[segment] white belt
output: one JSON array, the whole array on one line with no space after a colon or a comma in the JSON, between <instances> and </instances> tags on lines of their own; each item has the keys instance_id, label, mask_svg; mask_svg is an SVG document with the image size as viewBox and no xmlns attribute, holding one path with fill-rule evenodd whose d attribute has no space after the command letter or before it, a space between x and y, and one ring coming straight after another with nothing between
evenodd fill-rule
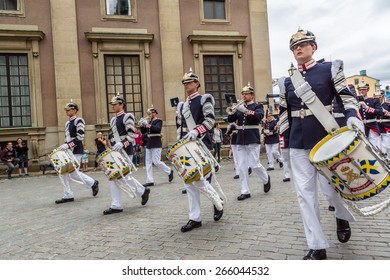
<instances>
[{"instance_id":1,"label":"white belt","mask_svg":"<svg viewBox=\"0 0 390 280\"><path fill-rule=\"evenodd\" d=\"M301 110L292 111L291 114L292 117L298 117L303 118L307 116L313 115L313 112L309 109L299 109ZM328 106L323 106L330 112L332 108L332 106L331 105L326 105Z\"/></svg>"},{"instance_id":2,"label":"white belt","mask_svg":"<svg viewBox=\"0 0 390 280\"><path fill-rule=\"evenodd\" d=\"M150 137L154 137L161 136L161 134L148 134L147 137L149 138Z\"/></svg>"},{"instance_id":3,"label":"white belt","mask_svg":"<svg viewBox=\"0 0 390 280\"><path fill-rule=\"evenodd\" d=\"M363 123L371 123L379 121L376 119L370 119L368 120L363 120Z\"/></svg>"},{"instance_id":4,"label":"white belt","mask_svg":"<svg viewBox=\"0 0 390 280\"><path fill-rule=\"evenodd\" d=\"M253 129L259 129L259 125L246 125L242 126L236 126L238 130Z\"/></svg>"},{"instance_id":5,"label":"white belt","mask_svg":"<svg viewBox=\"0 0 390 280\"><path fill-rule=\"evenodd\" d=\"M379 119L381 120L376 120L381 123L384 122L390 122L390 119Z\"/></svg>"},{"instance_id":6,"label":"white belt","mask_svg":"<svg viewBox=\"0 0 390 280\"><path fill-rule=\"evenodd\" d=\"M336 118L341 118L346 116L342 113L332 113L332 115Z\"/></svg>"}]
</instances>

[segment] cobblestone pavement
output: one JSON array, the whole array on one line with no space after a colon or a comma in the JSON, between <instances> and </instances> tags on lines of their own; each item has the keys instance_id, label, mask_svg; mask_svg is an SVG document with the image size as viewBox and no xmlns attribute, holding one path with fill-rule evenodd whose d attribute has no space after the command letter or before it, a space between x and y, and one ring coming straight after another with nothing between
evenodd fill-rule
<instances>
[{"instance_id":1,"label":"cobblestone pavement","mask_svg":"<svg viewBox=\"0 0 390 280\"><path fill-rule=\"evenodd\" d=\"M273 260L298 260L302 258L307 249L305 237L295 194L290 184L282 182L282 171L278 168L269 172L273 186L269 193L264 194L262 185L254 173L250 177L251 198L243 201L236 201L239 190L239 181L233 179L234 173L232 161L223 160L217 177L226 195L227 200L223 218L218 222L214 222L212 204L202 195L202 227L186 233L181 233L180 228L188 221L187 196L181 193L183 186L177 174L170 184L167 176L154 167L155 186L151 187L150 199L146 206L141 206L140 198L133 199L123 195L125 209L122 213L105 216L101 213L110 206L111 199L106 177L101 171L87 173L100 181L100 191L97 197L93 197L90 190L74 184L75 202L57 205L53 202L63 194L59 179L55 174L41 175L37 173L30 177L15 178L7 181L3 176L0 180L1 229L0 234L0 260L15 260L55 259L64 260L120 260L137 259L166 260L207 259L248 260L252 259ZM357 217L357 222L352 224L352 238L347 244L337 242L334 212L328 212L328 204L320 197L323 228L331 246L327 251L329 259L388 259L390 255L390 247L388 242L390 236L389 209L371 217ZM133 174L142 184L146 178L144 167ZM260 159L266 164L263 154Z\"/></svg>"}]
</instances>

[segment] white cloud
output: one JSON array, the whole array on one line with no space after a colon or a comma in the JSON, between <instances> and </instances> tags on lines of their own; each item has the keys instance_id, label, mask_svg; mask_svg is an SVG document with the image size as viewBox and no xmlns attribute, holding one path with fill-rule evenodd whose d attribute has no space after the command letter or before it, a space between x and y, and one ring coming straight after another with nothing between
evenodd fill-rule
<instances>
[{"instance_id":1,"label":"white cloud","mask_svg":"<svg viewBox=\"0 0 390 280\"><path fill-rule=\"evenodd\" d=\"M389 29L390 23L390 0L373 0L369 1L359 0L319 0L315 1L307 0L268 0L268 13L271 53L272 74L274 78L287 75L287 70L294 59L288 46L291 35L297 31L298 27L312 31L317 36L318 50L314 55L315 59L340 59L344 61L346 77L358 74L360 70L366 70L369 76L379 79L383 87L390 84L390 33Z\"/></svg>"}]
</instances>

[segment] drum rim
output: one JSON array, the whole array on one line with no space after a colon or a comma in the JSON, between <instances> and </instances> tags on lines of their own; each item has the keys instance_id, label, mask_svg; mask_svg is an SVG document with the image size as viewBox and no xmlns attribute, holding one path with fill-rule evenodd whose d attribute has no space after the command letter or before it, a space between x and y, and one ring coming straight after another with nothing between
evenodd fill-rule
<instances>
[{"instance_id":1,"label":"drum rim","mask_svg":"<svg viewBox=\"0 0 390 280\"><path fill-rule=\"evenodd\" d=\"M356 141L357 138L359 138L359 132L351 130L347 127L343 127L330 134L329 134L320 140L311 150L309 154L309 159L311 163L317 164L329 161L330 160L332 161L336 156L338 160L339 159L344 158L342 157L337 156L349 146ZM337 153L319 161L314 161L314 157L315 155L322 146L336 135L347 131L351 131L355 132L355 136L349 145L345 147L340 151Z\"/></svg>"},{"instance_id":2,"label":"drum rim","mask_svg":"<svg viewBox=\"0 0 390 280\"><path fill-rule=\"evenodd\" d=\"M104 157L106 155L114 151L110 149L106 149L105 151L101 153L97 159L97 161L101 161L99 160Z\"/></svg>"},{"instance_id":3,"label":"drum rim","mask_svg":"<svg viewBox=\"0 0 390 280\"><path fill-rule=\"evenodd\" d=\"M169 156L181 146L181 144L192 142L187 139L183 138L181 139L176 142L168 149L167 154L166 154L169 159L171 157Z\"/></svg>"},{"instance_id":4,"label":"drum rim","mask_svg":"<svg viewBox=\"0 0 390 280\"><path fill-rule=\"evenodd\" d=\"M390 184L390 174L382 180L382 182L377 185L373 188L363 193L357 194L347 194L344 192L339 188L335 186L334 187L340 194L342 197L348 200L355 201L361 201L372 197L380 193L387 188Z\"/></svg>"}]
</instances>

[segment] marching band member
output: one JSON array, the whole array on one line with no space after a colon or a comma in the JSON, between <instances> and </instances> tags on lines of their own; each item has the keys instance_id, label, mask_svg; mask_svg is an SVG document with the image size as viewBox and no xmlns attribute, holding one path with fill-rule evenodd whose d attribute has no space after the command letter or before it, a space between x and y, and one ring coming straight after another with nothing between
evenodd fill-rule
<instances>
[{"instance_id":1,"label":"marching band member","mask_svg":"<svg viewBox=\"0 0 390 280\"><path fill-rule=\"evenodd\" d=\"M326 178L319 174L316 168L310 163L309 156L310 150L322 139L326 136L327 132L311 110L305 104L302 99L297 96L300 92L295 89L292 79L288 77L279 79L281 104L280 105L280 132L284 149L289 147L291 170L291 178L297 195L306 236L309 252L304 256L303 260L321 260L327 258L326 250L329 246L321 227L320 218L317 185L321 189L335 210L337 229L337 236L340 242L346 243L352 234L349 223L355 220L345 203L334 189L328 186ZM330 111L332 102L335 97L342 102L347 120L347 125L351 130L354 126L363 131L363 124L357 117L357 101L349 90L343 72L343 66L342 61L326 62L317 63L313 58L313 54L317 49L316 37L309 31L299 30L290 38L290 48L298 64L298 71L294 74L302 77L311 88L304 92L310 101L321 102L326 109Z\"/></svg>"},{"instance_id":2,"label":"marching band member","mask_svg":"<svg viewBox=\"0 0 390 280\"><path fill-rule=\"evenodd\" d=\"M261 163L259 158L260 152L260 131L259 129L260 123L264 115L263 105L254 102L254 88L248 85L243 88L241 93L245 103L237 105L237 110L233 113L228 115L228 122L237 122L237 128L238 130L236 143L237 147L237 152L239 175L241 189L241 193L237 198L237 200L244 200L251 197L249 188L247 171L248 165L257 174L264 185L264 191L265 193L269 192L271 185L270 177Z\"/></svg>"},{"instance_id":3,"label":"marching band member","mask_svg":"<svg viewBox=\"0 0 390 280\"><path fill-rule=\"evenodd\" d=\"M179 103L177 107L177 114L178 137L180 137L185 130L189 132L183 137L189 140L201 139L208 149L212 150L212 141L210 131L213 127L215 122L214 107L214 98L209 94L200 95L198 89L200 86L199 78L190 68L189 72L184 74L182 81L187 97L187 101ZM201 218L200 195L203 192L213 204L214 208L214 213L213 217L215 221L220 220L223 214L223 202L218 193L204 176L201 179L190 184L185 184L189 206L189 220L187 224L181 227L181 232L187 232L202 226Z\"/></svg>"},{"instance_id":4,"label":"marching band member","mask_svg":"<svg viewBox=\"0 0 390 280\"><path fill-rule=\"evenodd\" d=\"M237 143L236 145L237 139L237 134L238 132L236 123L229 123L228 127L227 128L227 135L231 136L230 137L230 144L232 151L233 160L235 173L234 179L239 179L238 157L237 154ZM251 175L252 171L252 169L250 166L248 169L248 175Z\"/></svg>"},{"instance_id":5,"label":"marching band member","mask_svg":"<svg viewBox=\"0 0 390 280\"><path fill-rule=\"evenodd\" d=\"M358 92L359 94L358 99L361 98L364 100L359 101L359 111L364 123L365 127L365 132L371 144L372 144L380 149L381 145L380 140L380 132L379 127L376 119L383 115L383 111L380 102L377 98L372 98L368 97L369 88L369 84L363 82L358 85Z\"/></svg>"},{"instance_id":6,"label":"marching band member","mask_svg":"<svg viewBox=\"0 0 390 280\"><path fill-rule=\"evenodd\" d=\"M67 174L60 175L60 180L63 185L64 192L62 198L55 201L56 204L60 204L74 201L74 194L70 182L74 180L81 183L80 178L86 188L91 188L93 196L97 196L99 189L99 182L87 175L78 171L81 165L81 158L83 154L83 144L85 133L85 123L84 119L76 115L79 108L77 104L72 101L67 103L64 109L69 119L65 124L65 144L62 144L59 148L64 151L70 149L78 163L77 171Z\"/></svg>"},{"instance_id":7,"label":"marching band member","mask_svg":"<svg viewBox=\"0 0 390 280\"><path fill-rule=\"evenodd\" d=\"M161 159L162 146L161 133L163 121L157 117L158 111L154 108L149 108L147 111L148 116L150 119L150 121L141 125L141 131L144 135L145 132L148 139L146 146L145 155L145 161L147 177L144 187L154 186L153 169L152 170L153 164L157 167L162 171L168 175L169 182L173 181L173 170L166 165Z\"/></svg>"},{"instance_id":8,"label":"marching band member","mask_svg":"<svg viewBox=\"0 0 390 280\"><path fill-rule=\"evenodd\" d=\"M236 142L238 130L237 129L237 124L235 123L229 123L228 127L227 128L227 133L230 137L230 143L232 151L233 160L235 172L235 176L232 178L237 179L239 178L238 160L237 157L237 147Z\"/></svg>"},{"instance_id":9,"label":"marching band member","mask_svg":"<svg viewBox=\"0 0 390 280\"><path fill-rule=\"evenodd\" d=\"M135 134L134 125L134 118L133 114L125 112L125 101L122 95L117 95L112 98L110 103L116 115L116 116L111 119L110 123L115 143L112 147L114 151L125 153L124 156L128 158L128 165L132 162L134 138ZM127 185L135 195L141 197L141 205L145 205L148 201L149 197L150 189L146 188L129 173L121 179L117 180L110 180L109 183L112 201L109 209L103 211L103 215L106 215L123 212L123 208L121 196L121 185Z\"/></svg>"},{"instance_id":10,"label":"marching band member","mask_svg":"<svg viewBox=\"0 0 390 280\"><path fill-rule=\"evenodd\" d=\"M384 154L386 154L386 158L390 160L390 102L386 102L384 93L383 91L379 93L378 94L378 98L381 104L383 112L383 116L380 117L379 122L379 127L381 134L381 149Z\"/></svg>"},{"instance_id":11,"label":"marching band member","mask_svg":"<svg viewBox=\"0 0 390 280\"><path fill-rule=\"evenodd\" d=\"M273 115L269 113L266 117L266 121L264 123L264 127L262 131L264 135L264 140L268 161L268 166L267 171L271 171L274 170L274 165L275 159L278 161L281 168L283 167L283 160L279 152L279 138L277 132L277 121Z\"/></svg>"}]
</instances>

